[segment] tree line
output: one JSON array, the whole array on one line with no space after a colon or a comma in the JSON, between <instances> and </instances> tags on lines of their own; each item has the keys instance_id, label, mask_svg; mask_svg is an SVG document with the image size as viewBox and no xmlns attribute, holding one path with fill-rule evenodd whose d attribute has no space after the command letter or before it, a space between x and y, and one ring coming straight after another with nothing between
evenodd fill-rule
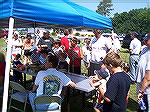
<instances>
[{"instance_id":1,"label":"tree line","mask_svg":"<svg viewBox=\"0 0 150 112\"><path fill-rule=\"evenodd\" d=\"M113 15L115 16L111 17L113 25L113 29L117 34L121 33L122 34L126 34L132 32L130 31L135 31L142 35L144 35L146 33L150 32L150 8L143 8L139 9L135 9L128 11L130 12L117 13ZM110 14L113 9L112 7L113 5L111 0L102 0L97 7L97 8L96 12L105 16L109 17Z\"/></svg>"}]
</instances>

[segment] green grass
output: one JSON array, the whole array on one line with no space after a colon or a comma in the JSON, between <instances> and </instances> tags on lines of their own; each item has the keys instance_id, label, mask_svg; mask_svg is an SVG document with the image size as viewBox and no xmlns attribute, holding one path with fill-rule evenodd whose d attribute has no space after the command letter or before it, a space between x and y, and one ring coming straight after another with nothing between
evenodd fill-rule
<instances>
[{"instance_id":1,"label":"green grass","mask_svg":"<svg viewBox=\"0 0 150 112\"><path fill-rule=\"evenodd\" d=\"M5 48L6 48L6 44L4 40L2 39L0 39L0 52L4 53L5 54L6 53Z\"/></svg>"},{"instance_id":2,"label":"green grass","mask_svg":"<svg viewBox=\"0 0 150 112\"><path fill-rule=\"evenodd\" d=\"M120 53L121 54L119 54L124 62L129 63L129 54L127 49L125 49L121 48Z\"/></svg>"}]
</instances>

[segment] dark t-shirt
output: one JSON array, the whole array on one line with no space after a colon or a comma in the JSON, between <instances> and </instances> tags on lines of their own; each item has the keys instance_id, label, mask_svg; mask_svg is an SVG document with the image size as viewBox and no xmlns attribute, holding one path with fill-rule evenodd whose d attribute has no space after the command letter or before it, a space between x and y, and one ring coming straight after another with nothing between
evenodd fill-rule
<instances>
[{"instance_id":1,"label":"dark t-shirt","mask_svg":"<svg viewBox=\"0 0 150 112\"><path fill-rule=\"evenodd\" d=\"M64 70L68 71L68 65L67 61L60 61L58 65L58 69L66 69Z\"/></svg>"},{"instance_id":2,"label":"dark t-shirt","mask_svg":"<svg viewBox=\"0 0 150 112\"><path fill-rule=\"evenodd\" d=\"M118 72L118 73L113 74L108 81L106 85L106 91L104 95L106 97L110 99L111 101L111 103L109 103L105 101L104 102L103 108L103 112L125 112L126 110L126 99L128 92L130 88L130 84L131 82L130 78L126 73L122 72Z\"/></svg>"},{"instance_id":3,"label":"dark t-shirt","mask_svg":"<svg viewBox=\"0 0 150 112\"><path fill-rule=\"evenodd\" d=\"M47 45L49 50L52 50L52 45L54 41L55 40L51 37L50 37L46 39L43 37L39 40L39 41L37 45Z\"/></svg>"}]
</instances>

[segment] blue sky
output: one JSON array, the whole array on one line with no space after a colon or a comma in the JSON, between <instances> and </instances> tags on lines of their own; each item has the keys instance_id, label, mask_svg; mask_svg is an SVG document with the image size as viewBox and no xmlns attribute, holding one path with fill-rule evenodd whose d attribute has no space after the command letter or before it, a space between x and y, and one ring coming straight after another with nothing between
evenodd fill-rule
<instances>
[{"instance_id":1,"label":"blue sky","mask_svg":"<svg viewBox=\"0 0 150 112\"><path fill-rule=\"evenodd\" d=\"M150 0L112 0L113 6L112 8L115 10L112 11L112 15L116 13L128 12L129 11L132 9L137 9L141 8L148 7L150 8ZM99 4L100 0L70 0L78 4L88 8L94 11L97 9L97 5Z\"/></svg>"}]
</instances>

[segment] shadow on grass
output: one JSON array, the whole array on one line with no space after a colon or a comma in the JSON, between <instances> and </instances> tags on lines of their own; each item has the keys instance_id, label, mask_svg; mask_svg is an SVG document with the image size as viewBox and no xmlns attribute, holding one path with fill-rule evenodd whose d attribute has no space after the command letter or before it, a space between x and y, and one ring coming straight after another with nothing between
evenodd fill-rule
<instances>
[{"instance_id":1,"label":"shadow on grass","mask_svg":"<svg viewBox=\"0 0 150 112\"><path fill-rule=\"evenodd\" d=\"M128 111L126 112L137 112L138 107L138 103L134 100L131 98L129 98L127 109Z\"/></svg>"}]
</instances>

